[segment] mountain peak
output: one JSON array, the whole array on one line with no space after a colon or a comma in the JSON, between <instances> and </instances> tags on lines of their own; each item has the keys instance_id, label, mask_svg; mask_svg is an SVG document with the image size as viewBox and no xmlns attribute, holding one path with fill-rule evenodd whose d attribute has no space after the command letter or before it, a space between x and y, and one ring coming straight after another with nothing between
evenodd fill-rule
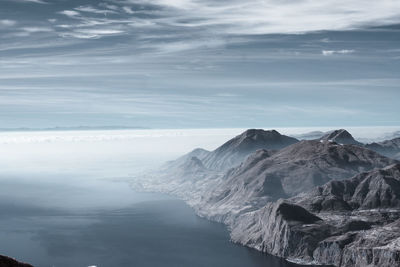
<instances>
[{"instance_id":1,"label":"mountain peak","mask_svg":"<svg viewBox=\"0 0 400 267\"><path fill-rule=\"evenodd\" d=\"M256 140L262 138L278 138L282 136L278 131L274 130L253 129L252 129L249 129L236 137L241 140L248 138L250 138Z\"/></svg>"},{"instance_id":2,"label":"mountain peak","mask_svg":"<svg viewBox=\"0 0 400 267\"><path fill-rule=\"evenodd\" d=\"M285 147L298 142L298 140L294 138L280 134L277 130L249 129L228 141L209 154L203 161L204 165L208 168L218 170L226 169L237 165L243 161L250 154L260 149L275 150L279 150Z\"/></svg>"},{"instance_id":3,"label":"mountain peak","mask_svg":"<svg viewBox=\"0 0 400 267\"><path fill-rule=\"evenodd\" d=\"M343 129L337 129L339 130L335 130L327 134L320 138L320 140L327 141L331 141L342 144L346 144L361 145L361 143L355 140L353 137L347 130Z\"/></svg>"},{"instance_id":4,"label":"mountain peak","mask_svg":"<svg viewBox=\"0 0 400 267\"><path fill-rule=\"evenodd\" d=\"M280 134L278 131L274 130L252 129L249 129L229 141L223 145L218 149L226 147L235 147L241 150L245 151L249 149L253 152L258 149L271 149L275 150L280 149L294 143L298 142L297 139Z\"/></svg>"}]
</instances>

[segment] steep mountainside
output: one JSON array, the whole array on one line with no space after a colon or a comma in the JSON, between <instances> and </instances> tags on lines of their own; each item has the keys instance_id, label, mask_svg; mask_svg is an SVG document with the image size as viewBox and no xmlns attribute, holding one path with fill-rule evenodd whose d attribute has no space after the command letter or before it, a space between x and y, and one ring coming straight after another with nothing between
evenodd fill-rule
<instances>
[{"instance_id":1,"label":"steep mountainside","mask_svg":"<svg viewBox=\"0 0 400 267\"><path fill-rule=\"evenodd\" d=\"M279 256L294 260L298 262L323 264L339 266L383 266L388 267L400 265L400 198L399 194L400 176L400 164L395 164L382 169L360 174L348 180L331 182L310 192L288 200L281 200L268 204L259 210L241 215L234 223L232 229L232 239L236 242Z\"/></svg>"}]
</instances>

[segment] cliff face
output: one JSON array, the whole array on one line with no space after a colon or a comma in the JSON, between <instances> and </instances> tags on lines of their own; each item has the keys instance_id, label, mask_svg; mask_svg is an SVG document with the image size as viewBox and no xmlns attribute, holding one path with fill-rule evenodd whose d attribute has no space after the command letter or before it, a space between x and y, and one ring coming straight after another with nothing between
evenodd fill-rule
<instances>
[{"instance_id":1,"label":"cliff face","mask_svg":"<svg viewBox=\"0 0 400 267\"><path fill-rule=\"evenodd\" d=\"M328 236L332 231L332 227L327 224L320 218L300 206L294 204L283 200L269 203L259 210L241 215L232 226L232 231L231 235L232 241L245 245L270 254L278 256L301 263L308 263L313 261L313 252L317 247L319 242Z\"/></svg>"},{"instance_id":2,"label":"cliff face","mask_svg":"<svg viewBox=\"0 0 400 267\"><path fill-rule=\"evenodd\" d=\"M260 210L243 214L232 226L232 240L268 253L296 261L300 263L311 263L341 266L398 266L400 262L400 204L399 200L400 164L396 164L380 170L376 170L358 175L349 180L339 181L333 181L308 193L286 200L281 200L268 204Z\"/></svg>"}]
</instances>

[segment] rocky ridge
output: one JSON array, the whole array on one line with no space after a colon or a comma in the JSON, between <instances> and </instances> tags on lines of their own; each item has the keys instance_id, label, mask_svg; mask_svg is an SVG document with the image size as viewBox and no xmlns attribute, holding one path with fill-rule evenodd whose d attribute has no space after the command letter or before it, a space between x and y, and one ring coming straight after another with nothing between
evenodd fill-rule
<instances>
[{"instance_id":1,"label":"rocky ridge","mask_svg":"<svg viewBox=\"0 0 400 267\"><path fill-rule=\"evenodd\" d=\"M293 260L300 263L308 263L339 266L397 266L400 262L400 197L399 193L400 177L400 163L379 170L375 170L357 175L351 179L340 181L333 181L312 191L290 199L270 203L261 209L256 211L243 214L232 227L232 240L268 253Z\"/></svg>"}]
</instances>

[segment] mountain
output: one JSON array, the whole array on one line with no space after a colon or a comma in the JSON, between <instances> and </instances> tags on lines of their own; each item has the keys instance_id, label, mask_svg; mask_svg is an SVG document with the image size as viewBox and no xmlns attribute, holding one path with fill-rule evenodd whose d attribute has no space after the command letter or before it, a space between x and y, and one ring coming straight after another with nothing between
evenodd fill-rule
<instances>
[{"instance_id":1,"label":"mountain","mask_svg":"<svg viewBox=\"0 0 400 267\"><path fill-rule=\"evenodd\" d=\"M372 266L391 267L400 265L400 164L395 164L381 169L359 174L348 180L338 181L333 181L312 191L290 199L268 203L261 209L241 215L232 226L232 240L247 246L300 263L309 263L339 266Z\"/></svg>"},{"instance_id":2,"label":"mountain","mask_svg":"<svg viewBox=\"0 0 400 267\"><path fill-rule=\"evenodd\" d=\"M275 130L266 131L261 129L250 129L228 141L207 155L202 161L207 168L215 170L225 170L239 164L250 154L259 149L278 150L298 142L298 140L288 136L282 135Z\"/></svg>"},{"instance_id":3,"label":"mountain","mask_svg":"<svg viewBox=\"0 0 400 267\"><path fill-rule=\"evenodd\" d=\"M299 142L272 154L265 150L260 150L250 156L239 166L229 171L225 175L214 188L206 192L202 202L198 204L199 213L205 216L219 220L230 220L230 217L259 207L270 201L293 196L299 193L306 192L316 186L324 184L332 180L339 180L348 178L361 172L377 168L381 168L397 162L372 151L359 146L347 145L342 145L332 142L318 141L312 140Z\"/></svg>"},{"instance_id":4,"label":"mountain","mask_svg":"<svg viewBox=\"0 0 400 267\"><path fill-rule=\"evenodd\" d=\"M371 266L371 258L383 266L398 266L400 259L400 209L399 204L400 180L398 171L399 161L384 156L357 143L347 131L339 130L332 132L320 140L307 140L299 142L295 139L289 139L275 131L248 130L211 152L199 149L165 165L163 169L151 177L144 176L132 183L133 187L149 191L160 191L176 195L184 200L201 216L226 224L232 232L232 240L241 244L300 263L316 263L340 266ZM365 242L365 251L357 250ZM375 241L377 232L383 238ZM394 235L390 231L398 231Z\"/></svg>"},{"instance_id":5,"label":"mountain","mask_svg":"<svg viewBox=\"0 0 400 267\"><path fill-rule=\"evenodd\" d=\"M339 144L349 144L362 146L363 144L355 140L351 134L347 131L344 129L338 129L340 130L335 130L326 134L319 139L319 140L335 142Z\"/></svg>"},{"instance_id":6,"label":"mountain","mask_svg":"<svg viewBox=\"0 0 400 267\"><path fill-rule=\"evenodd\" d=\"M0 255L0 267L33 267L33 266L28 264L19 262L12 258Z\"/></svg>"},{"instance_id":7,"label":"mountain","mask_svg":"<svg viewBox=\"0 0 400 267\"><path fill-rule=\"evenodd\" d=\"M376 142L368 144L365 145L366 148L373 150L383 155L394 158L400 160L400 138L397 138L393 139L380 142Z\"/></svg>"}]
</instances>

